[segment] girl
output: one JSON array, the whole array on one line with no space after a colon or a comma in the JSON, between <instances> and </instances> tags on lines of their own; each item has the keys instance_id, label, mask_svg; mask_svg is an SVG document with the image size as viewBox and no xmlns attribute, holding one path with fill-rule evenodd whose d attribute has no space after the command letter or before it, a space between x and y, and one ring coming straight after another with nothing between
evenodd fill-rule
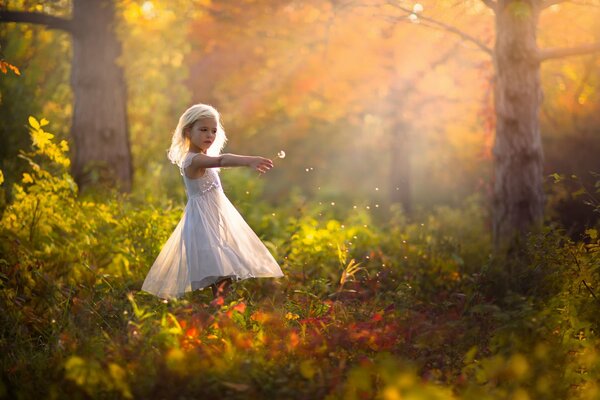
<instances>
[{"instance_id":1,"label":"girl","mask_svg":"<svg viewBox=\"0 0 600 400\"><path fill-rule=\"evenodd\" d=\"M220 167L248 166L263 174L274 166L272 161L262 157L221 154L226 138L218 111L210 105L196 104L186 110L180 118L173 135L168 157L174 164L178 165L185 184L188 199L182 218L162 249L150 270L142 286L143 290L162 298L177 298L190 291L211 286L215 300L220 294L227 295L232 279L239 280L255 277L282 277L283 273L271 254L223 193L218 172Z\"/></svg>"}]
</instances>

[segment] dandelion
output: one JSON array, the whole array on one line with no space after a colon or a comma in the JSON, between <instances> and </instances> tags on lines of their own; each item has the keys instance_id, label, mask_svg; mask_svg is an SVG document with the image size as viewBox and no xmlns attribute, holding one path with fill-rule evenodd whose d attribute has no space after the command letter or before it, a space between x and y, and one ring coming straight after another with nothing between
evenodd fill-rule
<instances>
[{"instance_id":1,"label":"dandelion","mask_svg":"<svg viewBox=\"0 0 600 400\"><path fill-rule=\"evenodd\" d=\"M285 151L281 150L277 153L277 157L282 159L285 158L286 154Z\"/></svg>"}]
</instances>

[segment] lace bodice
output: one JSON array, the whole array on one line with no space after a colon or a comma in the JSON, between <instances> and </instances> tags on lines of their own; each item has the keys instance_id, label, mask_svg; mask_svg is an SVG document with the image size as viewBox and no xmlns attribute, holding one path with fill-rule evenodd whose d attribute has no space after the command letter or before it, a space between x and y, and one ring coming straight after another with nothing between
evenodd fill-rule
<instances>
[{"instance_id":1,"label":"lace bodice","mask_svg":"<svg viewBox=\"0 0 600 400\"><path fill-rule=\"evenodd\" d=\"M210 190L221 188L221 184L218 172L215 168L206 168L204 175L198 178L190 178L185 175L184 169L191 164L191 160L196 153L188 153L185 158L180 172L184 179L188 199L206 194Z\"/></svg>"}]
</instances>

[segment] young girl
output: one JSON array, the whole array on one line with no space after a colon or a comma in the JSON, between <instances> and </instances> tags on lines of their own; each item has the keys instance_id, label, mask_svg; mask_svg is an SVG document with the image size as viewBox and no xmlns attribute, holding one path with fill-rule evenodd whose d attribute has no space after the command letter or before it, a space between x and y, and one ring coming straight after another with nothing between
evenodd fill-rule
<instances>
[{"instance_id":1,"label":"young girl","mask_svg":"<svg viewBox=\"0 0 600 400\"><path fill-rule=\"evenodd\" d=\"M223 193L218 172L220 167L248 166L262 173L274 167L272 161L262 157L221 154L226 138L218 111L209 105L195 104L183 113L174 132L168 156L173 163L179 166L185 185L188 199L182 218L162 249L150 270L142 286L143 290L162 298L177 298L189 291L211 287L215 298L221 294L226 295L231 281L257 277L282 277L283 273L274 258Z\"/></svg>"}]
</instances>

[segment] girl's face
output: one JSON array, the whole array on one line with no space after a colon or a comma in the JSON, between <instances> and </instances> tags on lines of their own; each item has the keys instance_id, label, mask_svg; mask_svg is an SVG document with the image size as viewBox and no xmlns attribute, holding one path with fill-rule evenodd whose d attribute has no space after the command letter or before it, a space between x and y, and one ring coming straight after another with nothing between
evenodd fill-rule
<instances>
[{"instance_id":1,"label":"girl's face","mask_svg":"<svg viewBox=\"0 0 600 400\"><path fill-rule=\"evenodd\" d=\"M217 129L217 122L214 118L210 117L197 120L191 127L186 129L186 135L190 140L189 150L195 152L200 152L205 153L215 140Z\"/></svg>"}]
</instances>

